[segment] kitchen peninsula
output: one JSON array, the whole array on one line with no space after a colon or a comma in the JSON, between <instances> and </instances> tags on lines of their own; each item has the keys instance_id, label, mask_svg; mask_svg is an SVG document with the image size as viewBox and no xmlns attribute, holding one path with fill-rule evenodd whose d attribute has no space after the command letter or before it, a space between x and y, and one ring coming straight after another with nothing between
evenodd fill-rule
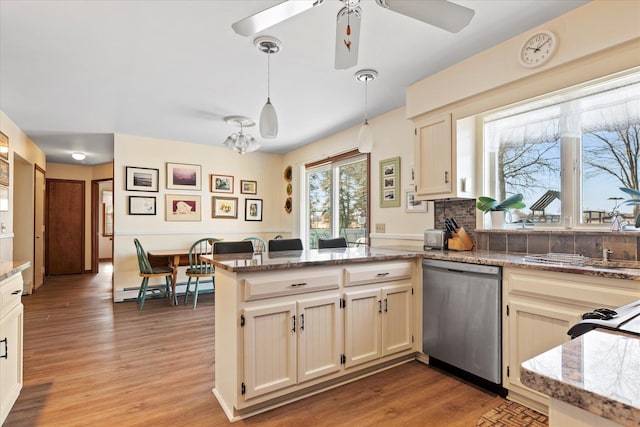
<instances>
[{"instance_id":1,"label":"kitchen peninsula","mask_svg":"<svg viewBox=\"0 0 640 427\"><path fill-rule=\"evenodd\" d=\"M208 256L204 258L216 266L215 345L215 385L213 392L230 420L241 419L303 398L415 358L418 340L413 338L419 331L419 271L422 253L360 247L351 248Z\"/></svg>"}]
</instances>

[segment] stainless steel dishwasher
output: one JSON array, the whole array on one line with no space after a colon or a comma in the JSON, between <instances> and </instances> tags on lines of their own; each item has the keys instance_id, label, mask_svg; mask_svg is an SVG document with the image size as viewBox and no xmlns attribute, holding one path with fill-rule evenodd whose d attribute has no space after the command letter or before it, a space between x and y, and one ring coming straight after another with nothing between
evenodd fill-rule
<instances>
[{"instance_id":1,"label":"stainless steel dishwasher","mask_svg":"<svg viewBox=\"0 0 640 427\"><path fill-rule=\"evenodd\" d=\"M491 383L500 385L502 381L501 366L501 267L426 259L423 262L423 352L429 356L461 370L470 373Z\"/></svg>"}]
</instances>

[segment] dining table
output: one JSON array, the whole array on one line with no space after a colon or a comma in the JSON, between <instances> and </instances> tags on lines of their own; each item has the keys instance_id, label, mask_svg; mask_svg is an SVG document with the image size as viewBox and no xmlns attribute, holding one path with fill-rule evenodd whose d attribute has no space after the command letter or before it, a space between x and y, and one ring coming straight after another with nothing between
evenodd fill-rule
<instances>
[{"instance_id":1,"label":"dining table","mask_svg":"<svg viewBox=\"0 0 640 427\"><path fill-rule=\"evenodd\" d=\"M176 290L178 267L181 266L185 266L189 265L189 248L185 249L163 249L149 250L147 253L149 260L152 266L169 266L172 270L172 293L173 297L171 300L171 305L177 305Z\"/></svg>"}]
</instances>

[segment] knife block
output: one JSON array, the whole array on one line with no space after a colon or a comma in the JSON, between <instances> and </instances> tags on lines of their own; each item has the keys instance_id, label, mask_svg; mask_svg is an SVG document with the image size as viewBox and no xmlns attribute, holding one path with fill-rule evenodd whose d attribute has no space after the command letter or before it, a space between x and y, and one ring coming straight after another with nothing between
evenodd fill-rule
<instances>
[{"instance_id":1,"label":"knife block","mask_svg":"<svg viewBox=\"0 0 640 427\"><path fill-rule=\"evenodd\" d=\"M452 233L452 237L448 239L448 250L462 251L471 250L473 247L473 243L466 232L462 226L456 232Z\"/></svg>"}]
</instances>

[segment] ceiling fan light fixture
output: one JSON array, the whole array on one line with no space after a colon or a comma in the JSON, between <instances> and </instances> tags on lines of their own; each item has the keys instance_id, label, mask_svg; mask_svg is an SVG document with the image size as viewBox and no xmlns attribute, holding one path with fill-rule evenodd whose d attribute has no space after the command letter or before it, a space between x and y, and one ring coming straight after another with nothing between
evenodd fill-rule
<instances>
[{"instance_id":1,"label":"ceiling fan light fixture","mask_svg":"<svg viewBox=\"0 0 640 427\"><path fill-rule=\"evenodd\" d=\"M281 50L282 44L278 39L268 36L263 36L255 39L254 44L259 51L267 54L268 61L267 74L267 100L261 112L259 124L260 132L261 136L266 139L273 139L277 137L278 131L278 123L277 114L275 108L271 102L270 97L270 55L277 53Z\"/></svg>"},{"instance_id":2,"label":"ceiling fan light fixture","mask_svg":"<svg viewBox=\"0 0 640 427\"><path fill-rule=\"evenodd\" d=\"M86 158L86 154L82 152L73 152L71 156L72 156L73 159L80 161L84 160Z\"/></svg>"},{"instance_id":3,"label":"ceiling fan light fixture","mask_svg":"<svg viewBox=\"0 0 640 427\"><path fill-rule=\"evenodd\" d=\"M358 141L358 151L362 153L370 153L372 150L374 142L374 136L371 127L368 122L367 113L367 90L368 82L376 79L378 75L377 71L370 69L364 69L355 73L355 76L358 81L365 83L365 94L364 117L364 122L358 134L357 143Z\"/></svg>"}]
</instances>

